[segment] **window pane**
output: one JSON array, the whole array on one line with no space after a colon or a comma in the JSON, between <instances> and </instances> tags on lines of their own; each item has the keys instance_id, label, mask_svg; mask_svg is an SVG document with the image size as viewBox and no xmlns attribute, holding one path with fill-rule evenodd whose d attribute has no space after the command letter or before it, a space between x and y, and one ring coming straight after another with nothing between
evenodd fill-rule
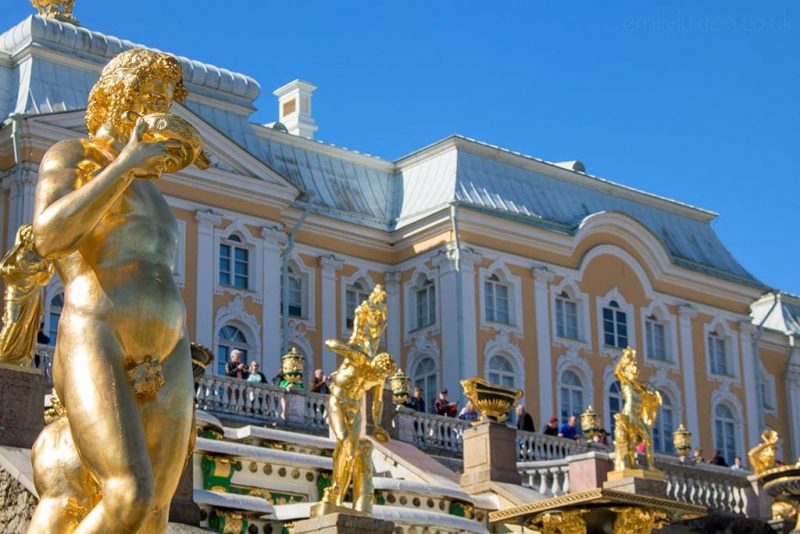
<instances>
[{"instance_id":1,"label":"window pane","mask_svg":"<svg viewBox=\"0 0 800 534\"><path fill-rule=\"evenodd\" d=\"M246 249L235 247L235 259L238 261L242 261L246 263L248 261L249 251Z\"/></svg>"}]
</instances>

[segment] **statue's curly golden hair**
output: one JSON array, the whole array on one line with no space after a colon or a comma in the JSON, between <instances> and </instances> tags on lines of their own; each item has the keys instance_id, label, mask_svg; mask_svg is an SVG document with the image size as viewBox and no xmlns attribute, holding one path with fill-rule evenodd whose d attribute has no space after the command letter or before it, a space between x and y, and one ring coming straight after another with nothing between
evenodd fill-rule
<instances>
[{"instance_id":1,"label":"statue's curly golden hair","mask_svg":"<svg viewBox=\"0 0 800 534\"><path fill-rule=\"evenodd\" d=\"M182 68L177 59L170 55L142 48L134 48L118 54L104 67L98 80L90 92L85 120L89 135L93 137L103 124L110 123L116 127L125 127L122 112L131 108L136 99L136 95L140 92L147 81L157 79L172 83L174 87L173 100L183 101L188 94L184 85Z\"/></svg>"}]
</instances>

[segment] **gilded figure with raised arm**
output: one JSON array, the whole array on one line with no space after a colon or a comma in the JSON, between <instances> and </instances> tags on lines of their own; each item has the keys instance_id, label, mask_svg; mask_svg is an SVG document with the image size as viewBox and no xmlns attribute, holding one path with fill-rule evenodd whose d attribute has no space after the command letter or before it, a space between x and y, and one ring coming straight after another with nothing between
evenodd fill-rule
<instances>
[{"instance_id":1,"label":"gilded figure with raised arm","mask_svg":"<svg viewBox=\"0 0 800 534\"><path fill-rule=\"evenodd\" d=\"M373 446L369 439L362 436L362 408L367 391L372 391L371 413L373 421L373 436L380 441L389 441L389 435L380 425L382 410L382 394L386 379L394 373L397 365L387 352L377 353L381 336L386 326L387 317L384 292L381 286L377 285L368 299L357 307L352 335L347 343L332 339L326 341L326 345L343 357L342 365L329 376L330 394L328 408L329 423L336 440L333 458L333 483L325 491L321 502L342 507L344 496L351 482L353 486L353 508L358 511L370 513L373 504L372 465L371 457Z\"/></svg>"},{"instance_id":2,"label":"gilded figure with raised arm","mask_svg":"<svg viewBox=\"0 0 800 534\"><path fill-rule=\"evenodd\" d=\"M636 467L636 446L640 443L644 442L646 460L648 469L653 469L652 433L656 418L662 402L661 396L659 392L647 388L645 383L640 379L635 350L627 346L622 352L620 359L615 367L615 376L619 380L623 401L623 406L620 412L614 415L615 421L615 470L619 471Z\"/></svg>"},{"instance_id":3,"label":"gilded figure with raised arm","mask_svg":"<svg viewBox=\"0 0 800 534\"><path fill-rule=\"evenodd\" d=\"M189 123L168 112L173 101L186 97L180 63L172 56L144 49L132 49L118 55L107 64L90 93L86 117L88 137L62 140L47 151L40 162L32 228L18 240L17 252L26 261L4 260L3 279L16 281L19 291L6 287L6 315L17 313L20 333L8 332L9 340L39 328L36 313L23 313L7 303L34 286L42 285L53 268L63 284L65 302L59 324L53 364L53 379L60 416L42 431L32 450L35 483L40 499L29 527L30 533L165 533L170 502L193 444L193 389L192 364L185 326L185 307L172 274L178 238L176 218L155 185L162 174L204 161L199 134ZM12 359L20 355L8 350L0 359Z\"/></svg>"}]
</instances>

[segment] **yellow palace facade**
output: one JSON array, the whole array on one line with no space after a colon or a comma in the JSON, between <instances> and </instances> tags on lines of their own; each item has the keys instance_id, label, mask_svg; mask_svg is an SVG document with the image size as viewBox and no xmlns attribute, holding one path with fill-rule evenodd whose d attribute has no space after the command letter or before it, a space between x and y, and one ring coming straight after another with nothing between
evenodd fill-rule
<instances>
[{"instance_id":1,"label":"yellow palace facade","mask_svg":"<svg viewBox=\"0 0 800 534\"><path fill-rule=\"evenodd\" d=\"M212 167L202 171L194 168L161 178L159 185L178 218L181 234L175 271L188 311L190 337L214 349L218 374L230 349L240 348L270 376L278 371L280 356L292 345L306 358L306 369L334 370L336 357L323 346L323 339L347 336L354 308L378 283L386 287L390 317L385 344L431 403L438 389L447 388L455 399L460 378L478 376L523 389L525 404L539 426L553 414L562 420L592 404L609 427L621 403L612 368L623 346L637 348L643 374L665 398L655 437L656 449L671 451L671 432L683 422L708 456L717 447L729 458L746 453L767 424L786 437L782 448L787 461L800 453L800 357L793 351L800 310L799 299L769 289L738 264L709 225L716 214L589 175L581 162L553 163L459 136L449 137L392 162L314 141L313 85L296 79L275 91L279 120L268 126L249 122L260 87L253 78L181 57L190 97L172 109L195 125L204 137ZM134 43L68 24L32 16L0 35L0 154L2 248L7 251L19 224L30 221L38 164L45 150L60 139L85 135L84 109L89 89L106 61ZM63 298L57 280L45 290L45 330L54 342Z\"/></svg>"}]
</instances>

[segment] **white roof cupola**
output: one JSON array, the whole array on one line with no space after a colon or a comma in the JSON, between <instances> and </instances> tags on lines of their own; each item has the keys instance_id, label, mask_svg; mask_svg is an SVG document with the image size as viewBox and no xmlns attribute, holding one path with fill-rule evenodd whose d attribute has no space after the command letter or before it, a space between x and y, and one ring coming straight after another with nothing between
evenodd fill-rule
<instances>
[{"instance_id":1,"label":"white roof cupola","mask_svg":"<svg viewBox=\"0 0 800 534\"><path fill-rule=\"evenodd\" d=\"M290 134L298 135L312 140L318 128L312 116L312 94L318 87L308 82L297 79L277 89L273 93L278 99L278 110L279 122L285 126Z\"/></svg>"}]
</instances>

